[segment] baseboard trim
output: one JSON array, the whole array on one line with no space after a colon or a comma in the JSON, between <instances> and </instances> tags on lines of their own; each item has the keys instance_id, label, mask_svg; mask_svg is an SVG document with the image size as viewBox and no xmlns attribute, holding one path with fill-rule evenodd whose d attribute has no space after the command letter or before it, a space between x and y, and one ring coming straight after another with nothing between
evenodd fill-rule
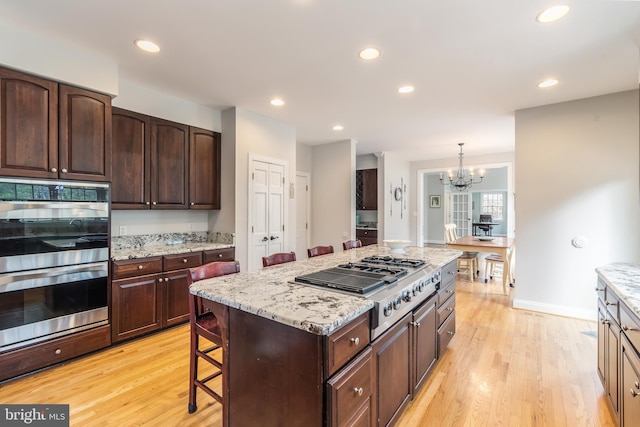
<instances>
[{"instance_id":1,"label":"baseboard trim","mask_svg":"<svg viewBox=\"0 0 640 427\"><path fill-rule=\"evenodd\" d=\"M597 310L594 303L594 309L590 310L544 303L519 299L513 299L513 307L519 309L534 311L543 313L587 320L597 321Z\"/></svg>"}]
</instances>

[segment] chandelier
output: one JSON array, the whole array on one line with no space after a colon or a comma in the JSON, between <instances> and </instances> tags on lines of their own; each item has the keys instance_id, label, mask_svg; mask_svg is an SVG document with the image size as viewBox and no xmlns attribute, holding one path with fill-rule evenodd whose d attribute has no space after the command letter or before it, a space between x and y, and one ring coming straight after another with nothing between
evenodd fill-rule
<instances>
[{"instance_id":1,"label":"chandelier","mask_svg":"<svg viewBox=\"0 0 640 427\"><path fill-rule=\"evenodd\" d=\"M455 176L450 170L448 173L448 182L445 182L443 173L440 173L440 182L444 185L450 185L452 189L461 192L466 190L472 186L472 184L477 184L483 181L484 171L480 170L480 176L479 180L474 177L473 169L469 169L468 176L463 167L463 156L464 158L463 147L464 143L459 143L460 148L459 159L459 166Z\"/></svg>"}]
</instances>

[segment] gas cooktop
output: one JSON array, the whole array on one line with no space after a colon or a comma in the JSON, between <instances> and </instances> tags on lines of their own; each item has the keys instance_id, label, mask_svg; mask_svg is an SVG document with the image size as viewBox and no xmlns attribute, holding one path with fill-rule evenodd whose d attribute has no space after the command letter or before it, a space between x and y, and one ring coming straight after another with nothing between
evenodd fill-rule
<instances>
[{"instance_id":1,"label":"gas cooktop","mask_svg":"<svg viewBox=\"0 0 640 427\"><path fill-rule=\"evenodd\" d=\"M398 278L406 275L408 271L406 268L394 267L356 263L349 263L339 265L335 267L296 277L294 279L296 282L331 288L361 294L368 294L385 285L396 282Z\"/></svg>"},{"instance_id":2,"label":"gas cooktop","mask_svg":"<svg viewBox=\"0 0 640 427\"><path fill-rule=\"evenodd\" d=\"M427 263L423 260L415 259L401 258L389 256L371 256L363 258L360 262L365 263L381 264L383 265L399 267L418 268L423 266Z\"/></svg>"}]
</instances>

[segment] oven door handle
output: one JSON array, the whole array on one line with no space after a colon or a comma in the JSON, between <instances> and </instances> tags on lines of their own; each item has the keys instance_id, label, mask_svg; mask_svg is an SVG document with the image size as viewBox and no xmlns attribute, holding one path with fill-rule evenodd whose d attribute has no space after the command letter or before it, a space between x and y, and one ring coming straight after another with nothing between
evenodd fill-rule
<instances>
[{"instance_id":1,"label":"oven door handle","mask_svg":"<svg viewBox=\"0 0 640 427\"><path fill-rule=\"evenodd\" d=\"M8 273L0 275L0 293L36 288L99 278L106 278L108 274L108 261L103 262L66 266L26 271Z\"/></svg>"}]
</instances>

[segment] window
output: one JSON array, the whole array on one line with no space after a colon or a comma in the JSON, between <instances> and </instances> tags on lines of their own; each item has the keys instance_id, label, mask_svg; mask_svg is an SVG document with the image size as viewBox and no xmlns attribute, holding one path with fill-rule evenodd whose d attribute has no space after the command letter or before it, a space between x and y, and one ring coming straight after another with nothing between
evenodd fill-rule
<instances>
[{"instance_id":1,"label":"window","mask_svg":"<svg viewBox=\"0 0 640 427\"><path fill-rule=\"evenodd\" d=\"M492 220L503 220L504 197L503 193L482 193L481 214L488 214L492 215Z\"/></svg>"}]
</instances>

